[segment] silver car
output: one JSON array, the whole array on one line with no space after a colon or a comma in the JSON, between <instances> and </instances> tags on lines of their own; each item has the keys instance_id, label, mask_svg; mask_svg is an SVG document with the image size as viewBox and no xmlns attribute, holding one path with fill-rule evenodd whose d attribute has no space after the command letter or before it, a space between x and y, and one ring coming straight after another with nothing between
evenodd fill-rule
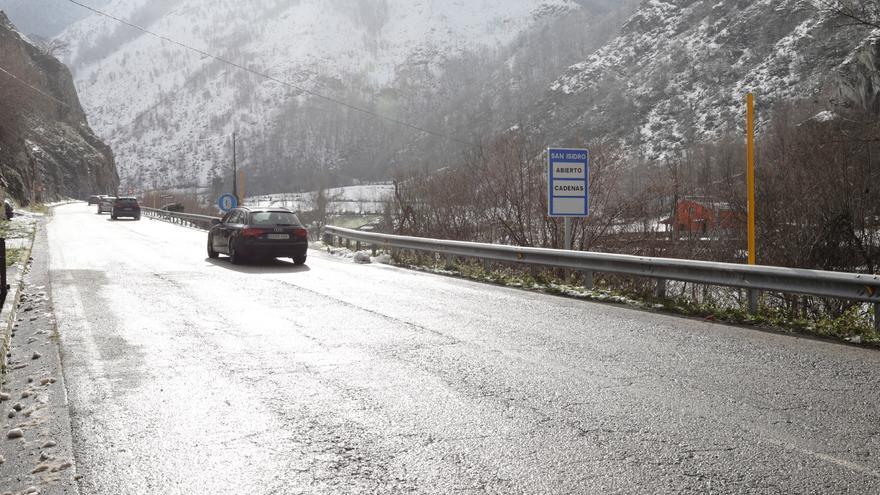
<instances>
[{"instance_id":1,"label":"silver car","mask_svg":"<svg viewBox=\"0 0 880 495\"><path fill-rule=\"evenodd\" d=\"M113 206L116 198L108 196L100 196L98 203L97 210L97 214L108 213L112 213Z\"/></svg>"}]
</instances>

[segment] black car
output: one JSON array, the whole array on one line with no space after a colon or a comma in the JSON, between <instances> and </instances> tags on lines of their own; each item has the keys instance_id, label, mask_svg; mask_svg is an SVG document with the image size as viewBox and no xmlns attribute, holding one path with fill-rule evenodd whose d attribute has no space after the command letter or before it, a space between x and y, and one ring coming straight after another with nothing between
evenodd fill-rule
<instances>
[{"instance_id":1,"label":"black car","mask_svg":"<svg viewBox=\"0 0 880 495\"><path fill-rule=\"evenodd\" d=\"M289 210L281 208L238 207L230 211L220 220L214 220L208 235L207 250L209 258L217 258L220 253L228 255L232 264L238 264L247 258L266 258L290 257L297 266L306 263L308 244L308 233L294 213Z\"/></svg>"},{"instance_id":2,"label":"black car","mask_svg":"<svg viewBox=\"0 0 880 495\"><path fill-rule=\"evenodd\" d=\"M185 211L185 206L180 203L169 203L161 206L161 210L172 212L181 212L181 213Z\"/></svg>"},{"instance_id":3,"label":"black car","mask_svg":"<svg viewBox=\"0 0 880 495\"><path fill-rule=\"evenodd\" d=\"M136 198L132 197L120 197L113 200L111 212L111 218L115 220L121 217L130 217L136 220L140 220L141 214L141 208Z\"/></svg>"},{"instance_id":4,"label":"black car","mask_svg":"<svg viewBox=\"0 0 880 495\"><path fill-rule=\"evenodd\" d=\"M88 205L96 205L100 203L102 196L98 195L90 195L88 199Z\"/></svg>"}]
</instances>

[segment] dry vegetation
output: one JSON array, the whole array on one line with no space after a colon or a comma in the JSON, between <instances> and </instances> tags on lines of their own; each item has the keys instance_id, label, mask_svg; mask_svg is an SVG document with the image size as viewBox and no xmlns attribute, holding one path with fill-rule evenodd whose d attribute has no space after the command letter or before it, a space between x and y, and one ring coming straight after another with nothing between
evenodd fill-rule
<instances>
[{"instance_id":1,"label":"dry vegetation","mask_svg":"<svg viewBox=\"0 0 880 495\"><path fill-rule=\"evenodd\" d=\"M880 266L880 137L880 122L875 115L846 108L822 113L810 104L776 107L762 129L757 150L758 174L758 259L760 264L875 274ZM697 144L658 163L642 163L626 157L621 149L608 142L569 143L591 149L590 218L574 221L575 249L691 259L745 262L745 156L743 138L735 136L721 142ZM520 132L511 132L468 157L466 166L430 174L399 176L391 207L392 230L398 234L526 246L557 248L562 246L562 220L547 217L544 146ZM671 218L675 224L675 204L683 197L711 198L732 208L737 225L697 234L665 232L658 221ZM799 318L820 318L849 314L858 304L797 296L765 295L764 305ZM719 298L716 293L685 283L673 294L700 304L739 303L739 296ZM605 276L605 286L647 292L648 282ZM866 317L868 308L856 308Z\"/></svg>"}]
</instances>

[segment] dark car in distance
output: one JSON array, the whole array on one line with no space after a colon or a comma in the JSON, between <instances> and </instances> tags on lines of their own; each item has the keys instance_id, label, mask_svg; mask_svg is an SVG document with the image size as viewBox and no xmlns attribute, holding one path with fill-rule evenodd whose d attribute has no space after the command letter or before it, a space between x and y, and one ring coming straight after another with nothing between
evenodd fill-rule
<instances>
[{"instance_id":1,"label":"dark car in distance","mask_svg":"<svg viewBox=\"0 0 880 495\"><path fill-rule=\"evenodd\" d=\"M101 200L102 196L98 195L90 195L88 199L88 205L98 205Z\"/></svg>"},{"instance_id":2,"label":"dark car in distance","mask_svg":"<svg viewBox=\"0 0 880 495\"><path fill-rule=\"evenodd\" d=\"M169 203L169 204L162 205L160 209L164 211L175 212L181 212L181 213L185 211L185 205L178 203Z\"/></svg>"},{"instance_id":3,"label":"dark car in distance","mask_svg":"<svg viewBox=\"0 0 880 495\"><path fill-rule=\"evenodd\" d=\"M210 258L217 258L220 253L228 255L232 264L240 264L246 259L266 259L288 257L297 265L302 265L306 262L308 246L308 233L295 214L290 210L279 208L240 207L230 210L221 220L214 220L208 234L207 253Z\"/></svg>"},{"instance_id":4,"label":"dark car in distance","mask_svg":"<svg viewBox=\"0 0 880 495\"><path fill-rule=\"evenodd\" d=\"M141 208L136 198L132 197L119 197L112 200L111 218L115 220L121 217L129 217L135 220L140 220L141 214Z\"/></svg>"}]
</instances>

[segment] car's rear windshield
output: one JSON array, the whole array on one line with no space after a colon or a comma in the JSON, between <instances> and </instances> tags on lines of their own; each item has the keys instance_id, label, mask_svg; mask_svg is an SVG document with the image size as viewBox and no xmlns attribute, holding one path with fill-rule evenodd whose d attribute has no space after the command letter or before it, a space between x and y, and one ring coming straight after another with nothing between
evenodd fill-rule
<instances>
[{"instance_id":1,"label":"car's rear windshield","mask_svg":"<svg viewBox=\"0 0 880 495\"><path fill-rule=\"evenodd\" d=\"M115 202L124 203L129 203L133 204L138 202L137 201L135 198L119 198L115 200L117 201Z\"/></svg>"},{"instance_id":2,"label":"car's rear windshield","mask_svg":"<svg viewBox=\"0 0 880 495\"><path fill-rule=\"evenodd\" d=\"M250 218L249 225L293 225L297 226L302 225L295 214L288 212L267 211L265 212L252 212Z\"/></svg>"}]
</instances>

